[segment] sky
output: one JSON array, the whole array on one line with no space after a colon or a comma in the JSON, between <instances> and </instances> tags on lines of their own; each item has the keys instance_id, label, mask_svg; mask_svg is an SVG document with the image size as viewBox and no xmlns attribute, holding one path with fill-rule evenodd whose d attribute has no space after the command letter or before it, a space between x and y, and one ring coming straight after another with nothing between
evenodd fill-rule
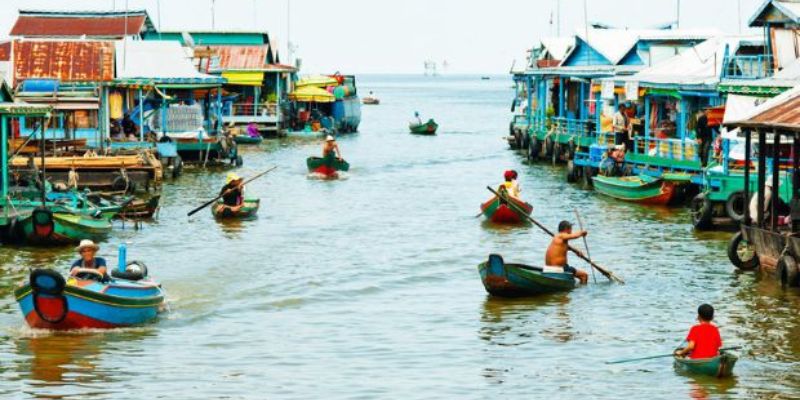
<instances>
[{"instance_id":1,"label":"sky","mask_svg":"<svg viewBox=\"0 0 800 400\"><path fill-rule=\"evenodd\" d=\"M679 2L681 28L715 28L726 33L761 33L746 29L746 23L763 0L606 0L256 0L0 0L4 12L0 13L0 33L7 36L16 18L18 9L97 10L122 9L147 9L156 24L167 30L212 29L212 4L214 4L214 28L220 30L266 30L279 41L284 62L288 37L294 45L296 57L302 60L302 73L423 73L425 60L448 63L448 73L504 74L508 72L513 62L524 63L525 51L541 37L557 35L559 19L562 35L571 34L583 27L587 15L590 22L601 22L618 27L643 28L669 23L677 20Z\"/></svg>"}]
</instances>

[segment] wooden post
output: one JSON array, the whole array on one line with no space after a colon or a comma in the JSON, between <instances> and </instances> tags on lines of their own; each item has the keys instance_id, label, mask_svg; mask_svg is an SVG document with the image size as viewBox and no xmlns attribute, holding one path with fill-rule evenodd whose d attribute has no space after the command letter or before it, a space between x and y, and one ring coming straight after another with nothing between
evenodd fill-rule
<instances>
[{"instance_id":1,"label":"wooden post","mask_svg":"<svg viewBox=\"0 0 800 400\"><path fill-rule=\"evenodd\" d=\"M8 209L7 205L8 191L8 180L9 176L8 161L8 126L9 121L7 116L3 115L0 119L0 150L2 154L0 157L0 162L2 162L2 199L0 199L0 204L3 208L5 216L8 217Z\"/></svg>"},{"instance_id":2,"label":"wooden post","mask_svg":"<svg viewBox=\"0 0 800 400\"><path fill-rule=\"evenodd\" d=\"M760 130L757 130L758 138L758 170L757 187L758 191L757 204L757 222L756 226L760 228L764 227L765 186L766 172L766 156L765 152L766 146L766 137L764 131Z\"/></svg>"},{"instance_id":3,"label":"wooden post","mask_svg":"<svg viewBox=\"0 0 800 400\"><path fill-rule=\"evenodd\" d=\"M140 141L143 142L144 140L144 129L143 116L144 112L143 107L143 91L141 85L138 89L138 93L139 115L139 119Z\"/></svg>"},{"instance_id":4,"label":"wooden post","mask_svg":"<svg viewBox=\"0 0 800 400\"><path fill-rule=\"evenodd\" d=\"M778 205L780 201L780 162L780 131L774 130L772 169L772 192L770 208L771 208L771 230L776 233L778 226Z\"/></svg>"},{"instance_id":5,"label":"wooden post","mask_svg":"<svg viewBox=\"0 0 800 400\"><path fill-rule=\"evenodd\" d=\"M752 164L750 160L751 154L752 131L748 129L744 131L745 133L745 145L744 168L744 192L745 196L744 219L744 224L750 227L752 222L749 209L750 197L750 168Z\"/></svg>"}]
</instances>

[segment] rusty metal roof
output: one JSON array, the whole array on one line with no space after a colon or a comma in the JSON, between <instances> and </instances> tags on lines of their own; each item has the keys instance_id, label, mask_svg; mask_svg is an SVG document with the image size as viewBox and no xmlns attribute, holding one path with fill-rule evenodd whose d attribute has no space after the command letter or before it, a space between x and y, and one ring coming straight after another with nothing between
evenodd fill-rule
<instances>
[{"instance_id":1,"label":"rusty metal roof","mask_svg":"<svg viewBox=\"0 0 800 400\"><path fill-rule=\"evenodd\" d=\"M19 82L25 79L46 78L58 79L63 82L92 82L111 81L114 77L114 43L109 41L26 41L15 40L12 45L13 53L13 82Z\"/></svg>"},{"instance_id":2,"label":"rusty metal roof","mask_svg":"<svg viewBox=\"0 0 800 400\"><path fill-rule=\"evenodd\" d=\"M145 31L148 27L148 18L146 14L136 14L125 16L118 13L94 15L60 13L56 14L39 13L27 15L21 13L10 32L10 36L35 37L79 37L84 36L92 38L121 38L126 35L137 35Z\"/></svg>"},{"instance_id":3,"label":"rusty metal roof","mask_svg":"<svg viewBox=\"0 0 800 400\"><path fill-rule=\"evenodd\" d=\"M767 101L754 109L740 120L728 123L725 125L736 127L788 130L797 132L800 131L800 85L782 94Z\"/></svg>"},{"instance_id":4,"label":"rusty metal roof","mask_svg":"<svg viewBox=\"0 0 800 400\"><path fill-rule=\"evenodd\" d=\"M199 46L196 50L207 50L212 54L211 59L211 63L209 67L209 71L237 70L263 70L267 64L267 55L269 51L269 45L262 46Z\"/></svg>"},{"instance_id":5,"label":"rusty metal roof","mask_svg":"<svg viewBox=\"0 0 800 400\"><path fill-rule=\"evenodd\" d=\"M11 45L10 41L8 41L0 43L0 61L10 61L11 49Z\"/></svg>"}]
</instances>

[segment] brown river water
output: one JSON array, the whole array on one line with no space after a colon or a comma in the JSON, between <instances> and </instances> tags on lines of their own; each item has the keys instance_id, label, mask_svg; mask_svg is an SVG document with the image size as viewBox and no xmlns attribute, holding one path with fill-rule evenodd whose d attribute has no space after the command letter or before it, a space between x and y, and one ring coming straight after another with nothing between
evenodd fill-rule
<instances>
[{"instance_id":1,"label":"brown river water","mask_svg":"<svg viewBox=\"0 0 800 400\"><path fill-rule=\"evenodd\" d=\"M74 250L0 247L0 398L117 399L243 399L504 398L779 399L800 398L800 290L783 290L773 280L735 272L724 252L730 233L693 233L686 210L647 208L616 202L564 183L561 167L529 166L500 139L507 131L512 91L509 78L364 76L359 79L360 92L376 91L383 104L364 107L360 133L342 138L339 145L352 167L346 179L330 182L306 178L305 158L321 152L318 140L282 139L244 150L245 165L237 172L245 177L277 164L278 170L248 186L248 194L263 199L258 220L218 224L205 210L188 219L186 213L218 192L226 171L194 169L164 186L164 204L157 221L137 230L120 225L102 246L101 254L115 260L117 244L128 242L128 258L144 260L168 293L170 311L153 324L130 329L55 334L27 329L11 292L32 267L52 267L66 271ZM485 186L498 184L505 169L519 170L524 197L535 206L534 216L553 228L579 208L588 226L592 256L627 281L625 286L607 283L598 273L597 282L569 293L529 299L504 300L487 297L476 268L493 251L509 260L541 265L548 238L534 227L497 228L475 217L479 204L490 196ZM744 345L734 378L721 380L685 376L675 371L669 358L614 365L605 361L672 352L693 322L697 305L712 302L726 345ZM438 137L409 136L406 126L415 109L441 123Z\"/></svg>"}]
</instances>

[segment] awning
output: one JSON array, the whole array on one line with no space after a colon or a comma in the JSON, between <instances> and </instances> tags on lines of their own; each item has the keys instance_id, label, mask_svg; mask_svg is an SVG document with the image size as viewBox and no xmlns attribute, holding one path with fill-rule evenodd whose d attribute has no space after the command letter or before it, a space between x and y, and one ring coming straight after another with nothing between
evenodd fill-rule
<instances>
[{"instance_id":1,"label":"awning","mask_svg":"<svg viewBox=\"0 0 800 400\"><path fill-rule=\"evenodd\" d=\"M324 89L313 86L303 86L290 93L289 96L290 100L304 102L308 102L328 103L336 101L335 96Z\"/></svg>"},{"instance_id":2,"label":"awning","mask_svg":"<svg viewBox=\"0 0 800 400\"><path fill-rule=\"evenodd\" d=\"M264 78L264 72L258 71L226 71L222 73L222 77L227 79L227 83L232 85L253 86L261 86L263 82Z\"/></svg>"},{"instance_id":3,"label":"awning","mask_svg":"<svg viewBox=\"0 0 800 400\"><path fill-rule=\"evenodd\" d=\"M306 86L315 87L320 87L335 86L340 83L335 78L327 76L308 76L310 77L305 77L295 82L295 87L308 87Z\"/></svg>"}]
</instances>

